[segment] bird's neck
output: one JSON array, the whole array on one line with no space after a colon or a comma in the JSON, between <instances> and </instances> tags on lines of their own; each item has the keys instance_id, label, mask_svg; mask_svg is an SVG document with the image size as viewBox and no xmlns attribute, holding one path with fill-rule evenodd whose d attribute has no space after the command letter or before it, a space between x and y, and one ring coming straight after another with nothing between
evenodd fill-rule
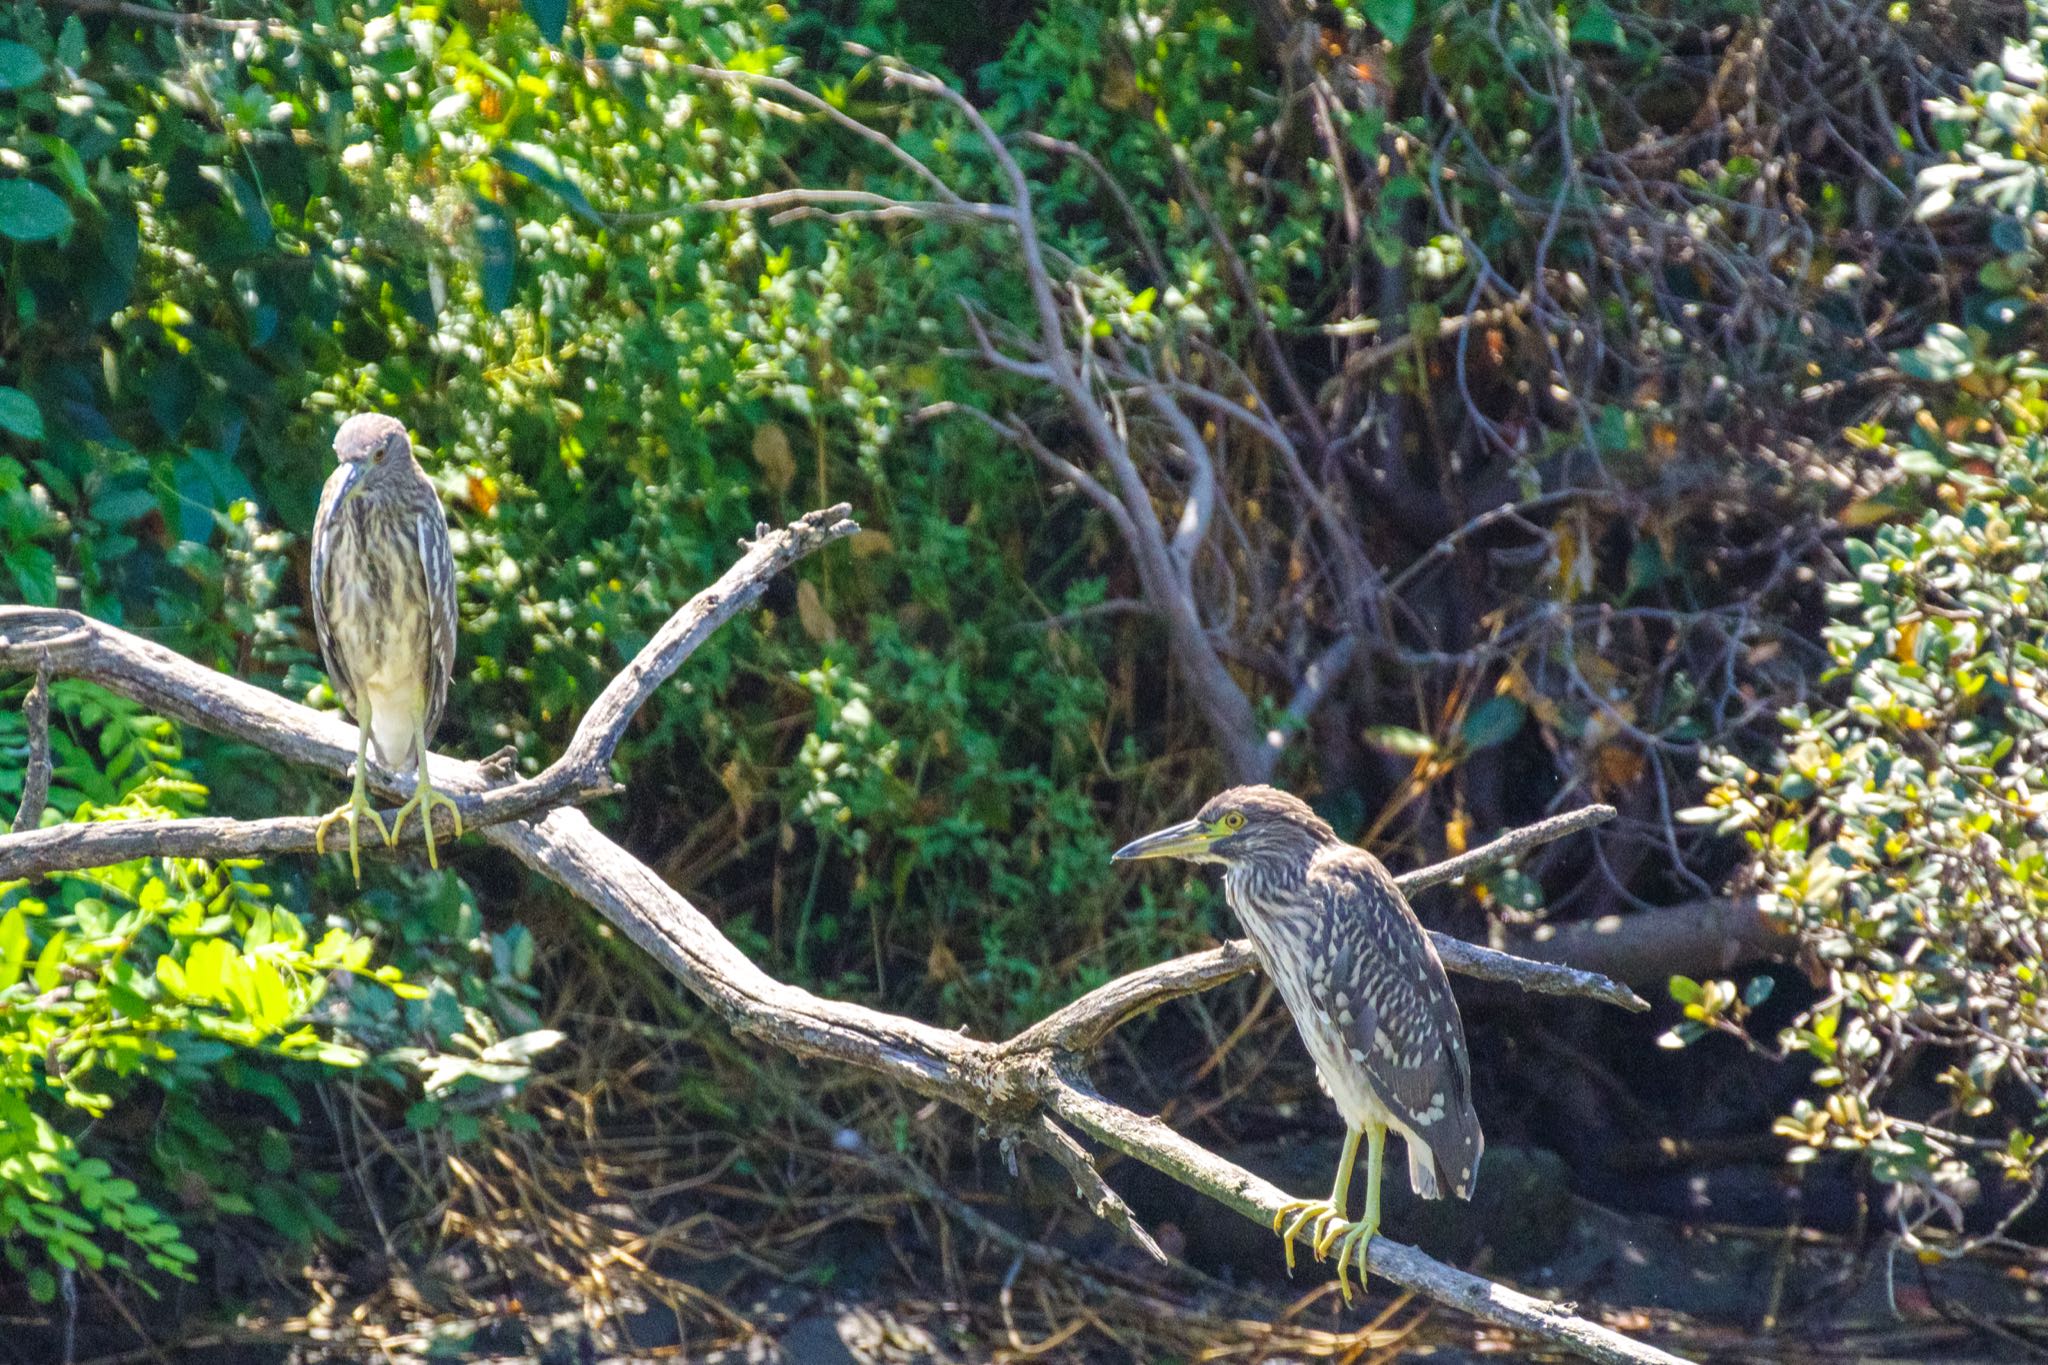
<instances>
[{"instance_id":1,"label":"bird's neck","mask_svg":"<svg viewBox=\"0 0 2048 1365\"><path fill-rule=\"evenodd\" d=\"M1292 906L1304 903L1301 894L1306 885L1309 870L1318 849L1306 847L1285 857L1254 858L1232 864L1226 869L1225 882L1226 898L1242 918L1254 914L1268 919Z\"/></svg>"}]
</instances>

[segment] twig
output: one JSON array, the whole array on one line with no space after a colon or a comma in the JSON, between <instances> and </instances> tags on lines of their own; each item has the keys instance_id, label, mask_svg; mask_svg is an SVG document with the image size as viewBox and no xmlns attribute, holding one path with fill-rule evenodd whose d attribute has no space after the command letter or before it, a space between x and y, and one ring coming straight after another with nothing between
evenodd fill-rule
<instances>
[{"instance_id":1,"label":"twig","mask_svg":"<svg viewBox=\"0 0 2048 1365\"><path fill-rule=\"evenodd\" d=\"M1225 665L1196 604L1190 576L1192 557L1170 545L1149 485L1125 431L1111 417L1097 393L1088 322L1070 329L1068 310L1036 226L1032 185L1010 148L975 104L941 78L851 42L847 49L878 64L887 85L908 89L951 108L986 149L1006 190L1007 212L1018 250L1017 263L1030 296L1036 328L1032 360L1022 361L992 346L970 313L985 358L1004 369L1045 382L1057 393L1112 477L1102 484L1125 509L1116 526L1134 560L1146 597L1157 605L1172 656L1190 688L1234 780L1263 782L1277 762L1251 701ZM1164 397L1153 406L1184 441L1194 434L1186 456L1199 465L1208 464L1196 426ZM1200 497L1190 500L1198 518L1203 517ZM1079 352L1069 334L1077 330L1081 339Z\"/></svg>"},{"instance_id":2,"label":"twig","mask_svg":"<svg viewBox=\"0 0 2048 1365\"><path fill-rule=\"evenodd\" d=\"M869 191L793 188L734 198L692 200L671 210L613 215L606 221L615 226L628 227L685 213L771 211L777 224L812 215L840 216L855 215L886 220L892 218L1010 223L1013 213L1005 206L962 201L931 201L901 200Z\"/></svg>"},{"instance_id":3,"label":"twig","mask_svg":"<svg viewBox=\"0 0 2048 1365\"><path fill-rule=\"evenodd\" d=\"M1142 1248L1160 1265L1169 1265L1169 1258L1146 1229L1140 1224L1124 1200L1105 1181L1089 1153L1051 1118L1041 1112L1019 1135L1053 1157L1069 1174L1075 1184L1075 1192L1095 1214L1111 1224Z\"/></svg>"},{"instance_id":4,"label":"twig","mask_svg":"<svg viewBox=\"0 0 2048 1365\"><path fill-rule=\"evenodd\" d=\"M1783 955L1794 942L1782 924L1768 917L1755 897L1705 897L1687 903L1639 909L1625 915L1607 915L1560 924L1545 924L1515 941L1515 946L1535 960L1595 962L1618 979L1660 989L1674 973L1702 976L1723 974L1746 962Z\"/></svg>"},{"instance_id":5,"label":"twig","mask_svg":"<svg viewBox=\"0 0 2048 1365\"><path fill-rule=\"evenodd\" d=\"M50 711L48 662L43 660L37 667L35 681L24 703L22 712L29 749L20 802L11 827L16 834L38 827L46 803L52 774L49 728Z\"/></svg>"},{"instance_id":6,"label":"twig","mask_svg":"<svg viewBox=\"0 0 2048 1365\"><path fill-rule=\"evenodd\" d=\"M1031 147L1077 161L1089 170L1117 204L1155 282L1162 287L1171 282L1171 276L1132 200L1102 162L1091 152L1074 142L1035 131L1026 131L1018 135L1019 140Z\"/></svg>"},{"instance_id":7,"label":"twig","mask_svg":"<svg viewBox=\"0 0 2048 1365\"><path fill-rule=\"evenodd\" d=\"M58 5L80 15L104 14L138 22L221 34L258 33L275 38L300 41L304 36L284 23L261 19L227 19L199 13L158 9L128 0L53 0Z\"/></svg>"},{"instance_id":8,"label":"twig","mask_svg":"<svg viewBox=\"0 0 2048 1365\"><path fill-rule=\"evenodd\" d=\"M1613 819L1617 812L1613 806L1594 804L1558 815L1500 836L1479 848L1428 867L1395 878L1405 894L1456 881L1473 873L1500 863L1530 849Z\"/></svg>"},{"instance_id":9,"label":"twig","mask_svg":"<svg viewBox=\"0 0 2048 1365\"><path fill-rule=\"evenodd\" d=\"M851 1065L966 1109L997 1131L1017 1131L1056 1118L1266 1225L1285 1199L1282 1191L1150 1119L1106 1100L1084 1079L1081 1056L1052 1039L1042 1046L997 1045L850 1002L823 998L772 978L732 945L700 911L644 864L598 832L580 810L564 805L490 826L481 835L590 906L656 959L734 1030L791 1053ZM354 759L353 731L338 720L209 669L111 626L67 613L0 609L0 668L32 668L44 656L53 672L88 679L158 712L264 748L278 757L343 774ZM1534 1335L1594 1360L1632 1365L1678 1365L1677 1358L1435 1260L1382 1236L1367 1249L1371 1272L1492 1323ZM692 601L603 693L562 760L582 775L608 760L617 731L707 631L760 589L746 581L724 602ZM464 796L481 795L495 778L483 765L436 757L443 788ZM818 544L854 529L840 508L809 516L782 534L801 544ZM1533 842L1520 832L1490 845L1513 853ZM161 834L184 822L152 822L142 827ZM776 537L770 533L749 549L750 558ZM1468 872L1477 862L1469 855L1452 866Z\"/></svg>"}]
</instances>

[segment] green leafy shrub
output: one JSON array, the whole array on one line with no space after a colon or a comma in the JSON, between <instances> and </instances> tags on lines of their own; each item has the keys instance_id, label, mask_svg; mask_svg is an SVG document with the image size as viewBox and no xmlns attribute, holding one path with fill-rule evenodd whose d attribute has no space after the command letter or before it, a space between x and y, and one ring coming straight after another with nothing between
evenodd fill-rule
<instances>
[{"instance_id":1,"label":"green leafy shrub","mask_svg":"<svg viewBox=\"0 0 2048 1365\"><path fill-rule=\"evenodd\" d=\"M372 941L336 923L318 929L279 904L254 862L148 859L0 886L0 1235L6 1256L44 1299L54 1290L53 1268L187 1275L197 1255L185 1236L192 1218L256 1213L288 1234L334 1229L320 1205L333 1193L295 1175L284 1132L270 1122L225 1119L208 1096L239 1090L290 1125L300 1116L284 1077L292 1066L355 1068L365 1052L312 1021L342 980L355 992L416 992L389 966L371 967ZM185 771L176 728L86 684L53 686L53 805L79 821L176 819L203 806L207 791ZM94 1148L134 1156L91 1138L92 1126L124 1104L162 1106L149 1169L122 1174ZM0 744L20 753L20 718L0 720ZM253 1171L247 1162L252 1142L262 1159Z\"/></svg>"},{"instance_id":2,"label":"green leafy shrub","mask_svg":"<svg viewBox=\"0 0 2048 1365\"><path fill-rule=\"evenodd\" d=\"M1849 438L1893 463L1902 483L1888 497L1909 514L1844 545L1844 576L1827 589L1834 702L1789 710L1776 754L1757 766L1724 749L1708 760L1714 788L1693 818L1745 834L1754 853L1748 874L1767 910L1796 935L1822 990L1779 1039L1782 1051L1811 1058L1819 1094L1778 1123L1801 1159L1830 1148L1869 1153L1878 1176L1907 1190L1899 1215L1909 1236L1937 1213L1959 1226L1967 1184L1989 1173L2038 1193L2048 1132L2048 1005L2043 996L2048 894L2048 582L2048 366L2015 322L2037 318L2048 201L2039 158L2048 148L2048 26L1980 69L1962 98L1938 107L1953 155L1920 175L1924 216L1952 214L1962 200L1985 207L1992 250L1968 310L1980 325L1937 324L1898 366L1924 383L1925 403L1902 430L1859 428ZM1678 983L1693 1038L1709 1027L1740 1031L1747 1005L1727 982ZM1936 1100L1912 1084L1931 1078Z\"/></svg>"}]
</instances>

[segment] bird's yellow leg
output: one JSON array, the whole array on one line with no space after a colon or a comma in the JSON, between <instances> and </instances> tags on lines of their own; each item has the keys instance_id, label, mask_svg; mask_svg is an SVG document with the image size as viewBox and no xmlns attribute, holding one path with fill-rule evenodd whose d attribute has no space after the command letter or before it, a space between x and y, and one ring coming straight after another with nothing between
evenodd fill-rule
<instances>
[{"instance_id":1,"label":"bird's yellow leg","mask_svg":"<svg viewBox=\"0 0 2048 1365\"><path fill-rule=\"evenodd\" d=\"M1351 1291L1346 1275L1348 1263L1355 1253L1358 1269L1360 1290L1365 1289L1367 1280L1367 1250L1372 1239L1376 1235L1380 1219L1380 1188L1383 1169L1386 1129L1384 1124L1373 1123L1367 1127L1368 1151L1367 1192L1364 1213L1360 1221L1349 1226L1337 1243L1336 1266L1341 1291L1347 1303L1351 1300Z\"/></svg>"},{"instance_id":2,"label":"bird's yellow leg","mask_svg":"<svg viewBox=\"0 0 2048 1365\"><path fill-rule=\"evenodd\" d=\"M324 839L328 826L337 819L346 819L349 832L349 858L355 883L360 886L359 841L359 822L366 815L388 843L391 837L380 815L368 800L366 780L367 747L370 730L368 699L362 698L358 743L358 757L354 770L353 789L350 801L323 817L316 827L316 852L325 855Z\"/></svg>"},{"instance_id":3,"label":"bird's yellow leg","mask_svg":"<svg viewBox=\"0 0 2048 1365\"><path fill-rule=\"evenodd\" d=\"M417 781L414 795L396 810L386 841L394 848L397 844L407 815L417 808L421 817L430 866L439 868L433 824L434 805L444 806L452 813L454 837L460 838L464 831L460 808L454 800L433 787L429 776L426 741L423 726L416 726Z\"/></svg>"},{"instance_id":4,"label":"bird's yellow leg","mask_svg":"<svg viewBox=\"0 0 2048 1365\"><path fill-rule=\"evenodd\" d=\"M1283 1205L1273 1219L1273 1230L1282 1236L1287 1266L1290 1274L1294 1267L1294 1239L1313 1223L1313 1229L1307 1235L1319 1258L1326 1243L1326 1230L1333 1225L1342 1229L1349 1183L1362 1130L1348 1129L1338 1168L1333 1193L1328 1200L1292 1200ZM1290 1214L1295 1215L1291 1222L1287 1221Z\"/></svg>"}]
</instances>

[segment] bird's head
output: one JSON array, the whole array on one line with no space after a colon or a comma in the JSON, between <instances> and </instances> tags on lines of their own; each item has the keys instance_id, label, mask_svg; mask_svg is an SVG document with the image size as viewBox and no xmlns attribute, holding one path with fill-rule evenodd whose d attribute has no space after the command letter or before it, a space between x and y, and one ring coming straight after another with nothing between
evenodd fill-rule
<instances>
[{"instance_id":1,"label":"bird's head","mask_svg":"<svg viewBox=\"0 0 2048 1365\"><path fill-rule=\"evenodd\" d=\"M376 486L397 475L399 470L413 459L412 446L403 424L393 417L378 413L362 413L351 417L342 424L334 438L334 451L342 467L348 471L348 480L337 506L364 490Z\"/></svg>"},{"instance_id":2,"label":"bird's head","mask_svg":"<svg viewBox=\"0 0 2048 1365\"><path fill-rule=\"evenodd\" d=\"M1176 857L1193 861L1231 864L1276 854L1304 864L1317 847L1338 841L1334 830L1302 800L1268 786L1243 786L1227 790L1208 801L1194 818L1163 829L1124 846L1112 856L1116 860Z\"/></svg>"}]
</instances>

